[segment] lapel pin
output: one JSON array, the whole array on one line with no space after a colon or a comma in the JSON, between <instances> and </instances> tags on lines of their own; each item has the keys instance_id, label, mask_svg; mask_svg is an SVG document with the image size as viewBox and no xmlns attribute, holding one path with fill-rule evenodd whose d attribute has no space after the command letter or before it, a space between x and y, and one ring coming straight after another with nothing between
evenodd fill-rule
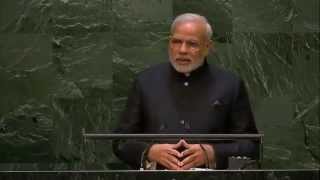
<instances>
[{"instance_id":1,"label":"lapel pin","mask_svg":"<svg viewBox=\"0 0 320 180\"><path fill-rule=\"evenodd\" d=\"M221 102L219 100L215 100L212 104L212 106L217 107L215 106L220 106L221 104Z\"/></svg>"}]
</instances>

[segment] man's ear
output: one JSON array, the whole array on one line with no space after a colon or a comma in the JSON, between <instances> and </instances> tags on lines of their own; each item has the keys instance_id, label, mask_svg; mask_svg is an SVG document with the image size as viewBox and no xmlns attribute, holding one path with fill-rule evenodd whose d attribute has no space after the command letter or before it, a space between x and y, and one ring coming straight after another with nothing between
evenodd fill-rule
<instances>
[{"instance_id":1,"label":"man's ear","mask_svg":"<svg viewBox=\"0 0 320 180\"><path fill-rule=\"evenodd\" d=\"M214 42L211 40L209 40L207 44L208 49L210 49L214 47Z\"/></svg>"},{"instance_id":2,"label":"man's ear","mask_svg":"<svg viewBox=\"0 0 320 180\"><path fill-rule=\"evenodd\" d=\"M214 41L210 40L209 39L208 46L208 52L213 52L214 54L215 50L216 52L215 45Z\"/></svg>"},{"instance_id":3,"label":"man's ear","mask_svg":"<svg viewBox=\"0 0 320 180\"><path fill-rule=\"evenodd\" d=\"M205 55L208 56L209 52L213 49L214 45L212 40L208 40L206 44L207 51L206 49Z\"/></svg>"}]
</instances>

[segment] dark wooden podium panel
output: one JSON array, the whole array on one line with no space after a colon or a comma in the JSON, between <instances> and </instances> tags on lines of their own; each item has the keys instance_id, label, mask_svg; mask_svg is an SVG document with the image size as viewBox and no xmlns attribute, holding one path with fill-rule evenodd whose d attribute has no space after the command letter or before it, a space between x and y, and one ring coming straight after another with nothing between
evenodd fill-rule
<instances>
[{"instance_id":1,"label":"dark wooden podium panel","mask_svg":"<svg viewBox=\"0 0 320 180\"><path fill-rule=\"evenodd\" d=\"M319 180L319 169L312 170L227 170L197 171L150 171L122 170L110 171L4 171L0 172L0 180L71 180Z\"/></svg>"}]
</instances>

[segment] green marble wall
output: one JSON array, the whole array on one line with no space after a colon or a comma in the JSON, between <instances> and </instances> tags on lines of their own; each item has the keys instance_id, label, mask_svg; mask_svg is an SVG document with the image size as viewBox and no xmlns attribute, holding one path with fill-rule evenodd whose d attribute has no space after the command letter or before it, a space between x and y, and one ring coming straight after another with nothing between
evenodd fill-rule
<instances>
[{"instance_id":1,"label":"green marble wall","mask_svg":"<svg viewBox=\"0 0 320 180\"><path fill-rule=\"evenodd\" d=\"M104 169L123 168L112 154L109 142L89 142L84 146L81 136L81 128L91 131L111 130L116 124L118 117L124 106L129 85L136 73L155 63L167 61L167 45L170 23L175 15L185 12L194 12L206 15L214 27L215 50L212 50L209 61L237 73L243 77L247 83L259 130L265 134L263 168L301 168L308 169L320 167L320 156L319 83L319 0L181 0L1 0L0 5L0 170L51 170Z\"/></svg>"}]
</instances>

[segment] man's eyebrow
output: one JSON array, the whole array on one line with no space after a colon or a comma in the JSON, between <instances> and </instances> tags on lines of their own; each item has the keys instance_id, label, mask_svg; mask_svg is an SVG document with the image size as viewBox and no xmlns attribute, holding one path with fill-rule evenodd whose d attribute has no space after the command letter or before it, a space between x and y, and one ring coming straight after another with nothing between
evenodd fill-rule
<instances>
[{"instance_id":1,"label":"man's eyebrow","mask_svg":"<svg viewBox=\"0 0 320 180\"><path fill-rule=\"evenodd\" d=\"M171 37L171 39L179 40L178 39L180 40L182 38L175 37Z\"/></svg>"},{"instance_id":2,"label":"man's eyebrow","mask_svg":"<svg viewBox=\"0 0 320 180\"><path fill-rule=\"evenodd\" d=\"M198 39L194 39L190 38L191 39L187 38L186 39L184 38L171 36L171 39L180 40L194 42L199 42L199 40Z\"/></svg>"}]
</instances>

